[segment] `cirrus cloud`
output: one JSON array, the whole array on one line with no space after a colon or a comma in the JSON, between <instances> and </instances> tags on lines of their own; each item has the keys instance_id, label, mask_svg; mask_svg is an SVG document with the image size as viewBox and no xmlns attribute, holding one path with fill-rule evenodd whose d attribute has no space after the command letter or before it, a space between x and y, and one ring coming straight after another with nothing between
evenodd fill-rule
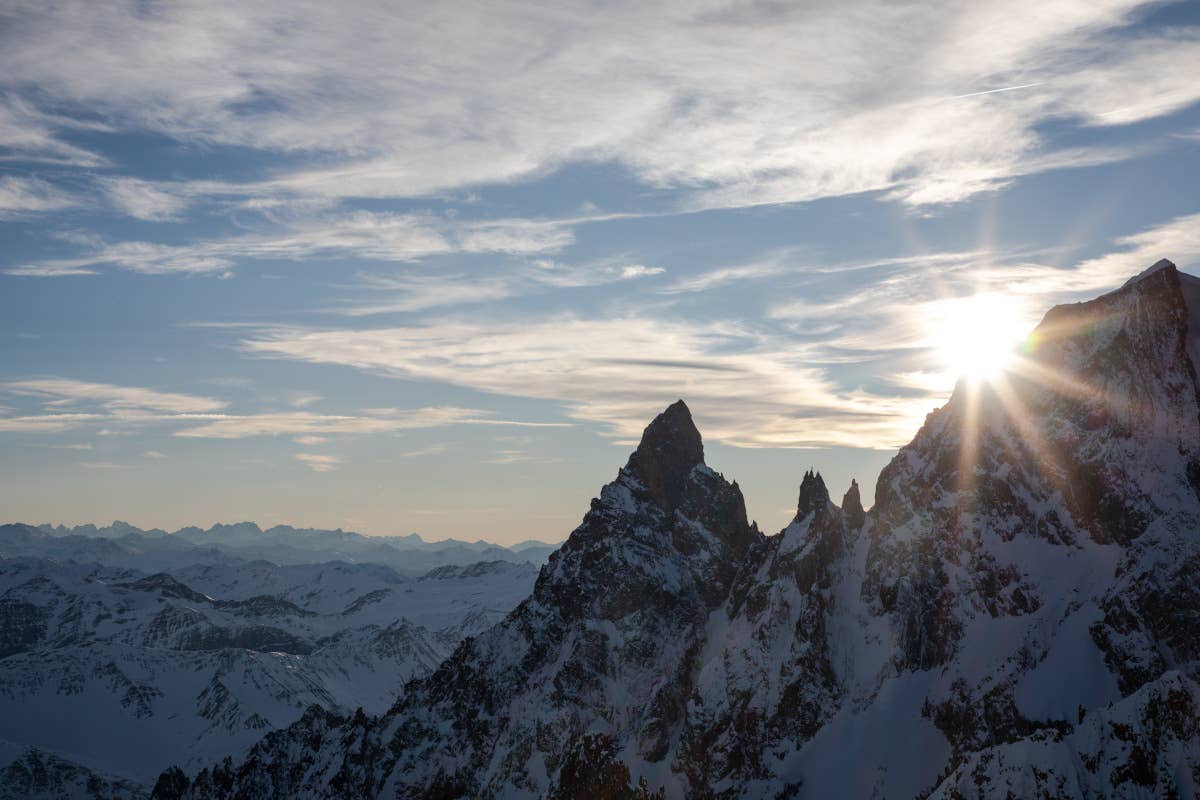
<instances>
[{"instance_id":1,"label":"cirrus cloud","mask_svg":"<svg viewBox=\"0 0 1200 800\"><path fill-rule=\"evenodd\" d=\"M254 197L417 197L482 185L530 180L571 162L617 161L645 185L683 189L686 206L745 205L883 190L909 205L948 202L1003 185L1035 164L1089 163L1086 153L1064 161L1041 130L1046 121L1064 118L1088 125L1126 124L1172 113L1200 100L1200 87L1190 78L1200 63L1200 40L1189 30L1127 31L1152 3L1135 0L1016 0L1000 4L939 1L780 4L660 4L568 2L547 10L518 3L438 4L410 14L384 4L364 4L353 14L321 5L182 3L148 7L131 1L106 4L65 3L10 13L0 37L0 73L19 106L40 114L29 97L48 98L119 129L149 131L184 142L257 148L293 160L263 178L244 182L204 181L194 191ZM462 241L466 249L505 250L513 230L480 228Z\"/></svg>"},{"instance_id":2,"label":"cirrus cloud","mask_svg":"<svg viewBox=\"0 0 1200 800\"><path fill-rule=\"evenodd\" d=\"M40 397L46 405L61 407L90 403L114 410L134 410L176 413L201 413L218 411L227 406L226 402L208 397L70 379L48 377L44 378L10 381L0 385L0 389L16 394Z\"/></svg>"},{"instance_id":3,"label":"cirrus cloud","mask_svg":"<svg viewBox=\"0 0 1200 800\"><path fill-rule=\"evenodd\" d=\"M242 349L251 354L319 363L336 363L390 375L467 387L484 392L563 401L574 418L600 423L619 439L636 439L646 420L682 394L692 401L708 437L734 445L804 447L836 445L887 448L910 437L914 423L932 408L933 398L891 397L838 388L818 365L806 361L814 352L799 343L728 323L701 324L634 317L602 320L564 316L517 322L436 321L405 327L354 329L265 328L242 340Z\"/></svg>"}]
</instances>

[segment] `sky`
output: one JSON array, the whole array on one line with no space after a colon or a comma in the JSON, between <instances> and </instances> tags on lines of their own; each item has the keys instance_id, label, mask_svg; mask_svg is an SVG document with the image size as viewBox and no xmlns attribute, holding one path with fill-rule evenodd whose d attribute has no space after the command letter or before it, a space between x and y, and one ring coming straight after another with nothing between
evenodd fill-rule
<instances>
[{"instance_id":1,"label":"sky","mask_svg":"<svg viewBox=\"0 0 1200 800\"><path fill-rule=\"evenodd\" d=\"M563 540L657 412L682 396L705 438L707 462L743 487L750 514L770 534L789 521L804 470L820 469L837 501L855 477L869 505L878 473L968 371L1033 326L1050 306L1103 294L1162 257L1200 273L1200 4L1113 0L982 2L435 3L0 2L0 518L70 524L118 520L170 529L238 520L494 541Z\"/></svg>"}]
</instances>

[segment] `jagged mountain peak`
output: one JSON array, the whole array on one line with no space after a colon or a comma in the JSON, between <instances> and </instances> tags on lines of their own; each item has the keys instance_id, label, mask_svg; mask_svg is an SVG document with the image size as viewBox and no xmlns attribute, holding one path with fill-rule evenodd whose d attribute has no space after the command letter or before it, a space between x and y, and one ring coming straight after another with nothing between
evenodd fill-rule
<instances>
[{"instance_id":1,"label":"jagged mountain peak","mask_svg":"<svg viewBox=\"0 0 1200 800\"><path fill-rule=\"evenodd\" d=\"M856 480L852 479L851 484L844 496L841 506L842 511L846 518L847 523L853 528L861 527L865 519L865 512L861 501L860 490Z\"/></svg>"},{"instance_id":2,"label":"jagged mountain peak","mask_svg":"<svg viewBox=\"0 0 1200 800\"><path fill-rule=\"evenodd\" d=\"M547 587L559 579L565 580L572 603L581 596L581 586L593 584L598 576L612 569L614 576L625 573L621 581L603 581L603 590L595 600L602 607L623 594L631 571L652 572L660 567L670 572L709 568L703 565L720 564L723 572L761 535L749 525L741 490L704 464L702 440L682 399L668 407L647 426L640 443L615 481L605 486L580 525L553 556L538 585Z\"/></svg>"},{"instance_id":3,"label":"jagged mountain peak","mask_svg":"<svg viewBox=\"0 0 1200 800\"><path fill-rule=\"evenodd\" d=\"M638 447L630 457L625 470L640 481L663 510L673 511L681 502L685 486L694 467L704 464L704 454L701 436L694 423L687 406L682 399L672 404L660 414L646 427Z\"/></svg>"},{"instance_id":4,"label":"jagged mountain peak","mask_svg":"<svg viewBox=\"0 0 1200 800\"><path fill-rule=\"evenodd\" d=\"M811 513L827 510L831 504L829 492L820 473L810 469L804 475L799 490L799 495L797 507L796 521L801 521Z\"/></svg>"}]
</instances>

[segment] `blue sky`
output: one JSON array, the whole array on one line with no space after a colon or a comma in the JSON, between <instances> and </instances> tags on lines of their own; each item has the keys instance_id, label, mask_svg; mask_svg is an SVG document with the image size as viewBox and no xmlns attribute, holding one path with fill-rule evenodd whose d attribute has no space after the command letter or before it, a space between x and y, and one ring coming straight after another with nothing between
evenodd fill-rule
<instances>
[{"instance_id":1,"label":"blue sky","mask_svg":"<svg viewBox=\"0 0 1200 800\"><path fill-rule=\"evenodd\" d=\"M198 3L6 4L0 9L0 499L4 519L74 523L118 519L170 528L238 519L503 541L564 538L656 412L683 396L705 436L709 463L742 484L753 516L770 532L786 523L803 470L817 466L838 496L856 476L870 501L878 470L947 396L984 326L1026 331L1050 305L1103 293L1163 256L1196 273L1200 251L1200 8L1195 3L1039 2L567 4L446 3L403 13L384 5ZM1003 319L977 314L976 298L1003 298Z\"/></svg>"}]
</instances>

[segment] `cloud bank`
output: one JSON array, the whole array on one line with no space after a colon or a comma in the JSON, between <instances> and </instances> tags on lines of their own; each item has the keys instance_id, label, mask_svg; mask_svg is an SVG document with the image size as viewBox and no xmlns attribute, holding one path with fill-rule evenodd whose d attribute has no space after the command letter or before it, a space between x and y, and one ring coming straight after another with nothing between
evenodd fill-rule
<instances>
[{"instance_id":1,"label":"cloud bank","mask_svg":"<svg viewBox=\"0 0 1200 800\"><path fill-rule=\"evenodd\" d=\"M1128 154L1057 146L1043 134L1044 123L1061 118L1092 127L1125 125L1173 113L1200 100L1200 41L1191 29L1130 33L1129 26L1155 4L1128 0L1017 0L1005 3L905 2L808 3L782 6L735 2L654 4L566 2L549 9L517 3L439 3L416 12L382 3L359 4L353 9L289 3L177 3L149 6L129 2L29 5L9 13L0 36L0 145L12 155L94 165L98 158L62 139L62 130L85 124L154 133L188 144L250 148L281 155L282 164L249 181L192 180L185 193L256 198L386 198L427 196L492 184L528 181L569 163L615 162L647 186L682 189L684 207L720 207L796 201L877 190L909 205L953 202L1002 185L1032 170L1093 163ZM170 219L180 202L150 186L108 185L114 204L143 219ZM474 232L460 243L467 250L505 250L510 229Z\"/></svg>"}]
</instances>

